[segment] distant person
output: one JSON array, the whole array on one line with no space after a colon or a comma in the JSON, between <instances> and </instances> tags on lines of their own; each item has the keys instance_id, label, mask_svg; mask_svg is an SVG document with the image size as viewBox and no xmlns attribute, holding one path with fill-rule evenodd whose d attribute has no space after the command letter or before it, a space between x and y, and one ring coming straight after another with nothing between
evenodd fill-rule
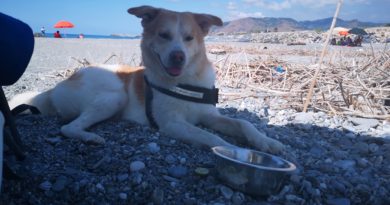
<instances>
[{"instance_id":1,"label":"distant person","mask_svg":"<svg viewBox=\"0 0 390 205\"><path fill-rule=\"evenodd\" d=\"M41 33L44 37L46 35L45 32L45 27L41 27Z\"/></svg>"},{"instance_id":2,"label":"distant person","mask_svg":"<svg viewBox=\"0 0 390 205\"><path fill-rule=\"evenodd\" d=\"M361 37L363 36L358 35L360 36L356 36L356 39L355 37L354 42L355 46L361 46L363 38Z\"/></svg>"},{"instance_id":3,"label":"distant person","mask_svg":"<svg viewBox=\"0 0 390 205\"><path fill-rule=\"evenodd\" d=\"M79 38L82 39L84 38L84 36L81 32L81 34L79 34Z\"/></svg>"},{"instance_id":4,"label":"distant person","mask_svg":"<svg viewBox=\"0 0 390 205\"><path fill-rule=\"evenodd\" d=\"M336 45L337 43L335 38L332 38L331 43L331 45Z\"/></svg>"},{"instance_id":5,"label":"distant person","mask_svg":"<svg viewBox=\"0 0 390 205\"><path fill-rule=\"evenodd\" d=\"M59 31L56 31L54 34L54 38L62 38L62 37Z\"/></svg>"},{"instance_id":6,"label":"distant person","mask_svg":"<svg viewBox=\"0 0 390 205\"><path fill-rule=\"evenodd\" d=\"M352 39L351 39L349 35L346 39L346 45L349 46L354 46Z\"/></svg>"}]
</instances>

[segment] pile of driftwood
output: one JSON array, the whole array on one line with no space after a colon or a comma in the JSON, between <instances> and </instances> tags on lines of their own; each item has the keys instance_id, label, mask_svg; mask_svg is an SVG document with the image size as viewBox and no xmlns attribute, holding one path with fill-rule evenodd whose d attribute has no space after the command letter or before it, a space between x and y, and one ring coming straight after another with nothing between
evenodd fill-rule
<instances>
[{"instance_id":1,"label":"pile of driftwood","mask_svg":"<svg viewBox=\"0 0 390 205\"><path fill-rule=\"evenodd\" d=\"M313 97L309 108L324 111L336 115L350 115L373 118L384 119L390 118L390 52L386 49L383 51L371 51L366 53L358 52L355 50L339 52L328 53L326 59L323 64L315 85ZM301 64L285 62L272 57L258 57L248 61L246 54L242 51L240 59L245 59L240 62L228 55L225 55L214 62L217 72L217 78L220 86L224 86L239 89L237 93L222 93L226 99L233 99L249 97L280 97L286 99L288 103L284 105L278 105L279 108L291 107L301 112L309 89L309 87L318 64Z\"/></svg>"}]
</instances>

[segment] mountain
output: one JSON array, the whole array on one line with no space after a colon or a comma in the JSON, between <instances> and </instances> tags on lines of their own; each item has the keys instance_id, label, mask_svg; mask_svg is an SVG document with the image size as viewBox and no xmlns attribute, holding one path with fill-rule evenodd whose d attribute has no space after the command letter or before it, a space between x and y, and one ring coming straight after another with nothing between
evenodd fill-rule
<instances>
[{"instance_id":1,"label":"mountain","mask_svg":"<svg viewBox=\"0 0 390 205\"><path fill-rule=\"evenodd\" d=\"M284 31L307 30L315 30L313 29L325 30L329 29L333 18L328 18L310 21L297 21L291 18L270 18L272 17L256 18L248 17L227 22L226 21L222 27L213 27L212 30L213 33L247 33L271 31ZM348 21L340 19L337 19L336 26L347 27L347 28L358 27L364 27L362 28L370 27L381 26L384 24L368 22L363 22L356 20L350 20Z\"/></svg>"},{"instance_id":2,"label":"mountain","mask_svg":"<svg viewBox=\"0 0 390 205\"><path fill-rule=\"evenodd\" d=\"M338 18L336 24L336 26L349 28L358 27L364 28L371 27L382 26L385 25L380 23L366 22L362 22L356 19L350 20L345 20ZM328 18L311 21L301 21L300 24L307 29L311 30L315 29L328 30L330 26L333 19L334 18Z\"/></svg>"}]
</instances>

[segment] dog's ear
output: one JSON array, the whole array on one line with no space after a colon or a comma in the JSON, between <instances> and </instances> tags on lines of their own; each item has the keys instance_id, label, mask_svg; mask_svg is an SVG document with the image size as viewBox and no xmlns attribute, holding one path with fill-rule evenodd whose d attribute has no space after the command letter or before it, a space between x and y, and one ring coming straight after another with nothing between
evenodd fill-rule
<instances>
[{"instance_id":1,"label":"dog's ear","mask_svg":"<svg viewBox=\"0 0 390 205\"><path fill-rule=\"evenodd\" d=\"M218 17L212 15L204 14L193 14L196 21L202 30L204 35L207 35L211 26L215 25L216 26L222 26L223 24L222 20Z\"/></svg>"},{"instance_id":2,"label":"dog's ear","mask_svg":"<svg viewBox=\"0 0 390 205\"><path fill-rule=\"evenodd\" d=\"M138 7L128 8L128 13L136 16L137 17L142 19L142 23L141 21L142 26L144 26L155 19L161 9L152 7L150 6L142 6Z\"/></svg>"}]
</instances>

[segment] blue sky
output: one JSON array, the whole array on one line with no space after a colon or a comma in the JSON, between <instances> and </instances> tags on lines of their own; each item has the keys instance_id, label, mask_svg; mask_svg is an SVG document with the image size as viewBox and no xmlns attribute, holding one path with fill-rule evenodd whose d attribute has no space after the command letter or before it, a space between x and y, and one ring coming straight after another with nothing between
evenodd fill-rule
<instances>
[{"instance_id":1,"label":"blue sky","mask_svg":"<svg viewBox=\"0 0 390 205\"><path fill-rule=\"evenodd\" d=\"M75 28L65 31L69 33L100 34L104 35L115 34L128 34L135 35L140 34L142 30L139 19L127 13L127 9L131 7L143 5L148 5L165 8L178 11L188 11L206 13L212 14L220 17L225 21L249 16L256 17L289 17L299 20L313 20L333 16L336 6L337 0L225 0L199 0L197 1L187 0L79 0L0 0L0 12L10 15L23 21L29 24L34 31L39 31L42 26L45 26L47 32L55 32L53 25L60 20L67 20L75 23ZM390 0L344 0L343 6L340 12L340 17L345 20L358 19L362 21L368 21L385 23L390 23Z\"/></svg>"}]
</instances>

